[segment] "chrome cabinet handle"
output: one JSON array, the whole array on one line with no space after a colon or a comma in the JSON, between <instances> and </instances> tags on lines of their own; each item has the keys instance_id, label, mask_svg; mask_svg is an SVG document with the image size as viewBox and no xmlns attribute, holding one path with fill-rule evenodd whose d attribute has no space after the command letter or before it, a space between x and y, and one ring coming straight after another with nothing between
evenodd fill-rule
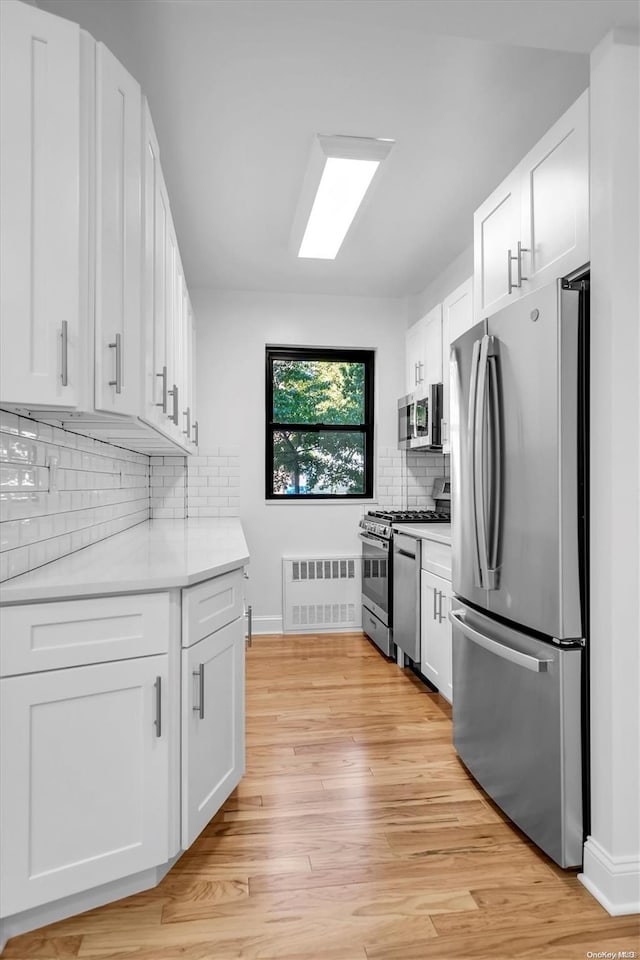
<instances>
[{"instance_id":1,"label":"chrome cabinet handle","mask_svg":"<svg viewBox=\"0 0 640 960\"><path fill-rule=\"evenodd\" d=\"M449 619L454 626L460 629L467 638L492 653L517 665L535 672L547 672L549 664L553 663L553 659L540 659L536 657L522 652L490 638L469 626L463 618L463 610L449 611Z\"/></svg>"},{"instance_id":2,"label":"chrome cabinet handle","mask_svg":"<svg viewBox=\"0 0 640 960\"><path fill-rule=\"evenodd\" d=\"M156 403L155 406L162 407L163 413L167 414L167 397L168 393L167 388L167 367L168 366L164 365L161 373L155 375L162 378L162 400L160 403Z\"/></svg>"},{"instance_id":3,"label":"chrome cabinet handle","mask_svg":"<svg viewBox=\"0 0 640 960\"><path fill-rule=\"evenodd\" d=\"M195 438L194 442L197 447L199 443L199 425L198 421L195 421L192 427L192 430L195 431Z\"/></svg>"},{"instance_id":4,"label":"chrome cabinet handle","mask_svg":"<svg viewBox=\"0 0 640 960\"><path fill-rule=\"evenodd\" d=\"M161 686L162 680L161 676L158 676L154 684L156 698L155 702L156 710L156 716L154 721L154 725L156 728L156 737L159 738L162 736L162 688Z\"/></svg>"},{"instance_id":5,"label":"chrome cabinet handle","mask_svg":"<svg viewBox=\"0 0 640 960\"><path fill-rule=\"evenodd\" d=\"M174 382L173 389L168 391L168 395L172 396L173 400L173 410L172 414L168 415L170 420L177 426L179 421L178 408L179 410L179 392L178 387Z\"/></svg>"},{"instance_id":6,"label":"chrome cabinet handle","mask_svg":"<svg viewBox=\"0 0 640 960\"><path fill-rule=\"evenodd\" d=\"M529 252L530 249L522 247L521 243L522 242L518 241L517 246L517 281L516 286L520 288L523 280L528 280L529 278L522 275L522 252Z\"/></svg>"},{"instance_id":7,"label":"chrome cabinet handle","mask_svg":"<svg viewBox=\"0 0 640 960\"><path fill-rule=\"evenodd\" d=\"M204 719L204 698L205 694L204 681L204 675L205 667L204 663L200 663L197 671L193 671L193 676L199 678L198 689L199 703L193 706L193 711L198 713L200 720Z\"/></svg>"},{"instance_id":8,"label":"chrome cabinet handle","mask_svg":"<svg viewBox=\"0 0 640 960\"><path fill-rule=\"evenodd\" d=\"M434 622L437 618L437 595L438 591L434 588L433 589L433 616Z\"/></svg>"},{"instance_id":9,"label":"chrome cabinet handle","mask_svg":"<svg viewBox=\"0 0 640 960\"><path fill-rule=\"evenodd\" d=\"M63 386L68 386L68 321L62 321L61 328L61 382Z\"/></svg>"},{"instance_id":10,"label":"chrome cabinet handle","mask_svg":"<svg viewBox=\"0 0 640 960\"><path fill-rule=\"evenodd\" d=\"M438 620L441 624L445 618L446 619L443 615L442 611L442 607L444 596L442 591L438 591L439 598L438 609Z\"/></svg>"},{"instance_id":11,"label":"chrome cabinet handle","mask_svg":"<svg viewBox=\"0 0 640 960\"><path fill-rule=\"evenodd\" d=\"M252 605L248 605L246 613L247 619L247 645L249 648L252 647Z\"/></svg>"},{"instance_id":12,"label":"chrome cabinet handle","mask_svg":"<svg viewBox=\"0 0 640 960\"><path fill-rule=\"evenodd\" d=\"M517 254L514 256L511 249L508 250L508 294L510 295L513 290L522 286L522 281L530 279L522 275L522 253L529 252L529 248L522 247L521 242L517 241ZM517 261L517 279L514 284L512 274L512 261Z\"/></svg>"},{"instance_id":13,"label":"chrome cabinet handle","mask_svg":"<svg viewBox=\"0 0 640 960\"><path fill-rule=\"evenodd\" d=\"M422 374L422 368L424 367L424 363L420 361L418 363L418 383L422 383L422 382L424 378Z\"/></svg>"},{"instance_id":14,"label":"chrome cabinet handle","mask_svg":"<svg viewBox=\"0 0 640 960\"><path fill-rule=\"evenodd\" d=\"M190 407L186 407L188 408L183 412L183 416L185 416L187 420L187 428L182 432L190 439L191 431L191 414Z\"/></svg>"},{"instance_id":15,"label":"chrome cabinet handle","mask_svg":"<svg viewBox=\"0 0 640 960\"><path fill-rule=\"evenodd\" d=\"M115 379L108 382L110 386L115 386L115 390L116 394L120 394L122 389L122 334L116 333L114 342L108 344L109 348L115 349Z\"/></svg>"}]
</instances>

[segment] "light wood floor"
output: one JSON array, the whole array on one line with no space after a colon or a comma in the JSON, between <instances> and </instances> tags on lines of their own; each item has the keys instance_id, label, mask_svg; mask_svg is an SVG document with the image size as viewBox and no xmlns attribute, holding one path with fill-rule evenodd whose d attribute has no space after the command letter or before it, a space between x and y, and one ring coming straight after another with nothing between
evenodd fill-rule
<instances>
[{"instance_id":1,"label":"light wood floor","mask_svg":"<svg viewBox=\"0 0 640 960\"><path fill-rule=\"evenodd\" d=\"M472 782L451 747L450 707L409 673L386 662L365 638L351 635L256 638L247 658L247 772L239 788L158 888L9 941L5 958L100 958L104 960L230 960L234 958L276 958L282 960L514 960L522 957L582 960L591 952L640 951L637 917L611 918L577 881L575 873L560 871L515 829Z\"/></svg>"}]
</instances>

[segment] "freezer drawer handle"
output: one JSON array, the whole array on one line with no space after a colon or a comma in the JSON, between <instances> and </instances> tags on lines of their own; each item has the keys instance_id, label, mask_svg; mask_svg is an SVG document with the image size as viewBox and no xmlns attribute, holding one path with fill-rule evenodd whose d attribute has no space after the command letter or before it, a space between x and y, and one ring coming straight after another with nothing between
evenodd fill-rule
<instances>
[{"instance_id":1,"label":"freezer drawer handle","mask_svg":"<svg viewBox=\"0 0 640 960\"><path fill-rule=\"evenodd\" d=\"M488 651L534 672L545 672L548 668L548 664L552 663L553 659L540 659L513 649L487 637L466 624L463 618L464 610L451 610L449 614L449 618L453 625L459 628L467 638L488 650Z\"/></svg>"}]
</instances>

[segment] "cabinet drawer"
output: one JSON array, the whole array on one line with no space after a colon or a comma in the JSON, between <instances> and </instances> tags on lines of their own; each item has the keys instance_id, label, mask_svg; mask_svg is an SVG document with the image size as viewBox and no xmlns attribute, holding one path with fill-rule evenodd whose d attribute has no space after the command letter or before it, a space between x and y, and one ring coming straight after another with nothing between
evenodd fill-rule
<instances>
[{"instance_id":1,"label":"cabinet drawer","mask_svg":"<svg viewBox=\"0 0 640 960\"><path fill-rule=\"evenodd\" d=\"M433 573L450 581L451 579L451 545L430 540L422 539L422 569Z\"/></svg>"},{"instance_id":2,"label":"cabinet drawer","mask_svg":"<svg viewBox=\"0 0 640 960\"><path fill-rule=\"evenodd\" d=\"M169 641L169 595L164 593L109 597L4 607L0 611L0 677L132 658L167 652Z\"/></svg>"},{"instance_id":3,"label":"cabinet drawer","mask_svg":"<svg viewBox=\"0 0 640 960\"><path fill-rule=\"evenodd\" d=\"M243 579L242 570L238 569L218 577L213 578L191 587L182 590L182 647L189 647L242 615L243 611Z\"/></svg>"}]
</instances>

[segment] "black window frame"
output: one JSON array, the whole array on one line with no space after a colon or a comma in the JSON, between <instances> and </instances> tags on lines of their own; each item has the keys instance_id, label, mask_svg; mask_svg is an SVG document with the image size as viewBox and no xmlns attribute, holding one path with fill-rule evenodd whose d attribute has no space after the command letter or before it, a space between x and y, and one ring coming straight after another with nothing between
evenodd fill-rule
<instances>
[{"instance_id":1,"label":"black window frame","mask_svg":"<svg viewBox=\"0 0 640 960\"><path fill-rule=\"evenodd\" d=\"M374 470L374 401L375 351L366 349L278 346L266 345L265 464L265 496L267 500L281 502L294 501L355 501L373 498ZM364 424L337 424L279 423L272 420L273 406L273 364L274 360L320 361L358 363L364 364ZM364 491L356 493L332 494L278 494L273 491L273 433L282 430L311 433L328 432L362 432L364 439Z\"/></svg>"}]
</instances>

